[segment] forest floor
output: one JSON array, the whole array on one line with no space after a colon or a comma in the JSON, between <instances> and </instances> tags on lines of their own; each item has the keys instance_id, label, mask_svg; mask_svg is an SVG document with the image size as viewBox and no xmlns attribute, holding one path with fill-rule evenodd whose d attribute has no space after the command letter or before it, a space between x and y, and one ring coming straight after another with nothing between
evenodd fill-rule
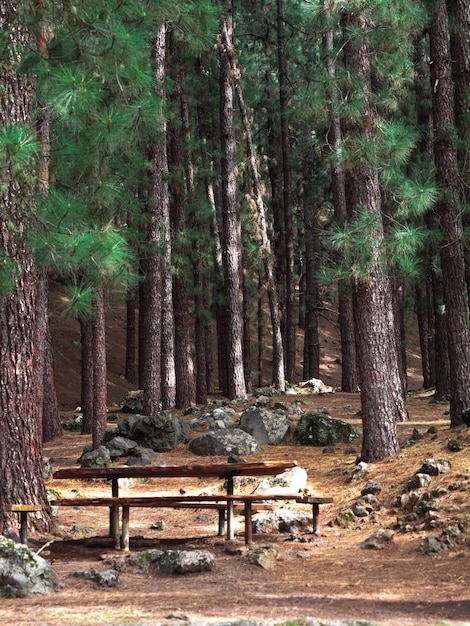
<instances>
[{"instance_id":1,"label":"forest floor","mask_svg":"<svg viewBox=\"0 0 470 626\"><path fill-rule=\"evenodd\" d=\"M360 544L380 528L391 528L402 513L395 501L427 457L446 458L451 461L451 472L433 478L432 488L446 488L441 501L452 520L470 516L470 433L464 429L450 432L446 404L433 403L429 392L419 391L419 371L410 366L410 380L417 390L408 397L409 422L398 425L401 452L397 456L370 465L367 479L351 479L361 439L349 444L341 444L327 454L320 448L299 446L290 435L282 445L264 447L262 455L252 460L274 460L293 459L308 471L308 485L314 494L334 497L334 504L321 507L321 536L304 535L302 541L293 541L288 534L254 535L254 546L274 541L281 557L270 571L244 561L239 555L227 553L225 540L217 536L217 513L210 511L159 509L131 509L131 551L147 548L209 549L215 556L216 568L211 572L184 575L147 574L121 571L117 588L104 588L91 581L71 576L71 572L108 569L121 555L109 544L107 510L98 507L81 510L65 507L59 508L57 535L44 537L32 533L30 546L49 560L64 583L56 594L0 602L0 623L18 626L83 626L103 624L225 624L233 620L255 620L259 623L281 622L301 624L303 618L318 619L320 624L361 623L370 622L388 626L417 625L470 624L470 542L452 543L448 550L428 557L418 549L424 537L432 532L420 529L398 532L383 550L364 549ZM284 396L283 401L302 401L304 409L327 407L333 416L349 422L361 433L359 394L334 393L326 395ZM75 330L61 328L62 343L55 337L60 366L58 390L64 411L72 411L79 389L76 370L63 361L73 352ZM355 500L367 480L379 481L383 488L379 495L380 511L345 528L330 523L339 512ZM66 431L62 438L45 445L45 454L52 459L53 470L74 465L90 437ZM162 479L131 485L129 493L149 494L155 489L172 492L209 489L208 480ZM101 482L49 480L48 487L60 491L60 495L109 495L109 487ZM337 378L334 326L327 324L322 336L324 355L322 378L331 385ZM179 444L174 451L157 455L160 462L180 463L203 461L189 452L186 444ZM127 389L117 367L110 372L111 404L123 398ZM452 436L467 444L463 451L452 454L446 446ZM116 337L108 329L108 340L119 346L118 330L122 333L122 321L116 317ZM243 546L243 517L236 517L236 540ZM415 428L424 436L413 445L405 445ZM152 529L153 522L164 520L165 530ZM448 490L449 485L461 481L462 490ZM111 349L111 362L123 348ZM432 425L438 431L432 435L427 431Z\"/></svg>"}]
</instances>

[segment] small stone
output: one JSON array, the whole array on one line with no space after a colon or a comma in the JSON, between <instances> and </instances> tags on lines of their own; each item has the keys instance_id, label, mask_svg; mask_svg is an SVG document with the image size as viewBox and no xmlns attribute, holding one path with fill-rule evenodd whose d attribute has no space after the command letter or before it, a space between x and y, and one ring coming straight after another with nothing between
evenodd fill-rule
<instances>
[{"instance_id":1,"label":"small stone","mask_svg":"<svg viewBox=\"0 0 470 626\"><path fill-rule=\"evenodd\" d=\"M365 486L361 491L361 495L365 495L370 494L376 495L382 491L382 485L380 482L374 481L368 481Z\"/></svg>"},{"instance_id":2,"label":"small stone","mask_svg":"<svg viewBox=\"0 0 470 626\"><path fill-rule=\"evenodd\" d=\"M447 448L452 452L457 452L462 451L465 447L463 443L455 439L449 439L448 443L447 444Z\"/></svg>"}]
</instances>

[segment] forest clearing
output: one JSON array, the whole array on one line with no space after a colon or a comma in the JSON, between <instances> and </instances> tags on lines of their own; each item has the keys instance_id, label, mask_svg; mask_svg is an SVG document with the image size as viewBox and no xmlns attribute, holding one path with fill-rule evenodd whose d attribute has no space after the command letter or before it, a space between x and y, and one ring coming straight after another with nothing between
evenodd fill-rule
<instances>
[{"instance_id":1,"label":"forest clearing","mask_svg":"<svg viewBox=\"0 0 470 626\"><path fill-rule=\"evenodd\" d=\"M147 549L209 549L216 557L215 571L183 575L168 575L133 572L121 572L117 588L102 588L94 582L70 576L75 571L110 569L121 556L106 538L108 522L104 508L77 510L66 508L59 509L59 527L66 538L55 538L44 554L64 582L64 588L54 595L1 601L0 620L3 624L56 626L65 623L75 626L103 624L183 624L196 622L226 624L233 620L258 620L262 625L272 620L290 622L306 617L328 620L356 620L397 626L459 624L470 623L470 599L467 576L470 569L470 533L436 556L424 555L419 548L424 537L440 530L398 530L383 550L364 549L359 545L379 529L392 527L404 512L395 506L397 497L426 458L448 458L451 463L451 472L433 479L432 489L445 488L444 501L446 521L470 517L468 494L470 488L469 433L451 433L467 445L462 452L452 453L446 448L450 435L445 404L430 403L429 394L418 394L407 399L411 422L399 424L400 442L407 442L415 428L425 436L414 445L403 449L399 456L372 465L366 480L351 480L356 458L344 443L325 455L321 449L291 443L264 447L262 460L293 458L308 471L308 483L315 494L334 496L334 504L321 510L321 536L304 535L304 542L290 540L289 534L254 535L254 546L273 541L281 555L272 571L244 563L239 555L226 553L225 539L217 536L216 512L163 509L133 509L131 517L131 552ZM368 479L381 482L380 509L372 516L345 528L327 524L357 496ZM330 407L333 416L350 422L360 431L360 419L353 413L360 408L357 394L336 394L302 397L303 403ZM64 437L47 445L45 453L53 458L53 468L74 465L89 437L67 432ZM88 496L108 494L107 486L84 482L55 484L51 480L47 486ZM157 455L159 462L179 463L196 462L183 443L172 452ZM177 492L182 481L170 479L157 487ZM243 548L242 517L237 516L236 543ZM151 493L151 482L133 487L140 495ZM165 521L165 531L151 530L156 519ZM35 537L31 544L39 548L47 538ZM447 488L458 480L463 488L453 492ZM185 479L184 488L200 487L200 480L191 485ZM432 425L437 429L437 436L426 434Z\"/></svg>"},{"instance_id":2,"label":"forest clearing","mask_svg":"<svg viewBox=\"0 0 470 626\"><path fill-rule=\"evenodd\" d=\"M68 507L59 509L60 538L32 535L31 546L38 549L48 540L54 540L43 552L65 584L59 592L49 596L4 600L0 606L0 622L24 626L32 624L86 626L101 624L190 624L196 622L226 624L232 620L283 621L288 623L305 618L381 623L387 626L461 624L470 623L470 598L467 575L470 570L470 533L464 535L435 557L421 553L420 544L425 536L442 532L438 529L397 530L395 521L406 514L395 504L399 495L426 458L449 459L451 472L432 479L432 490L443 488L444 525L470 517L468 494L470 487L470 435L465 428L450 431L447 403L432 403L432 393L415 389L406 399L411 421L398 424L401 451L397 456L370 465L367 479L351 480L361 440L337 446L326 454L322 448L299 446L291 435L281 445L264 447L262 455L251 460L294 460L308 471L308 484L314 494L332 496L335 502L321 510L321 536L304 535L303 541L292 541L289 534L254 535L254 546L273 541L281 555L272 571L244 563L240 555L227 553L225 539L217 536L217 512L164 509L133 509L131 516L131 552L147 549L208 549L215 555L216 565L214 571L185 575L165 575L122 571L117 588L102 588L94 582L70 576L71 572L109 569L122 557L107 540L108 519L104 508L77 510ZM71 354L77 324L65 318L53 345L59 361L57 380L59 397L64 400L64 415L74 415L70 407L77 389L79 371L63 358ZM361 428L359 394L336 393L321 395L277 396L279 400L302 403L305 408L328 407L333 417L350 422L359 433ZM380 510L346 528L329 523L356 498L368 480L380 481L383 488L379 496ZM108 340L112 357L109 370L110 392L116 405L128 389L112 391L119 384L122 361L123 306L110 312ZM45 454L51 458L53 469L74 466L90 436L64 431L64 436L45 445ZM324 377L333 386L338 379L338 369L334 369L338 348L336 324L324 318L320 330L324 361ZM50 480L46 486L68 493L97 496L109 493L107 485L82 481L72 482ZM158 462L179 463L202 462L182 443L172 452L158 454ZM361 543L381 528L395 528L393 539L381 550L363 549ZM409 346L411 385L420 381L419 361L414 360L414 339L411 335ZM457 437L466 447L454 454L446 448L450 438ZM157 488L177 492L182 481L170 478ZM242 516L237 516L236 544L243 549ZM151 494L152 481L131 487L140 495ZM413 445L406 446L416 428L424 436ZM184 481L185 490L201 488L201 481ZM166 522L164 531L150 528L156 520ZM447 489L457 481L462 485L457 491ZM226 460L211 457L211 462ZM434 426L436 434L427 433Z\"/></svg>"}]
</instances>

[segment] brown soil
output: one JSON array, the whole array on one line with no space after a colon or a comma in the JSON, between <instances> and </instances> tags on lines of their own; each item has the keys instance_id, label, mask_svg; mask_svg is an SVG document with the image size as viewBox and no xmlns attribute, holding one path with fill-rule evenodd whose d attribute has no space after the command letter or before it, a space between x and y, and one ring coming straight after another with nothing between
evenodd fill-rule
<instances>
[{"instance_id":1,"label":"brown soil","mask_svg":"<svg viewBox=\"0 0 470 626\"><path fill-rule=\"evenodd\" d=\"M80 510L64 507L59 510L59 536L42 537L32 534L31 547L40 549L63 580L64 587L56 594L25 599L1 600L0 623L22 625L156 624L157 620L175 623L202 620L221 624L234 619L299 620L304 617L334 620L373 620L389 626L470 622L470 541L451 544L450 549L430 558L418 549L423 538L431 532L420 529L398 532L382 551L360 548L361 542L380 528L390 527L405 513L395 506L397 496L427 457L448 458L452 464L451 472L432 479L432 488L445 487L460 480L463 490L447 491L442 499L448 523L470 515L468 496L470 485L469 434L465 430L450 433L445 405L430 402L430 394L416 392L408 400L410 423L398 424L402 451L398 456L370 466L368 479L351 479L360 442L339 445L331 452L297 445L291 436L284 445L264 447L263 460L295 458L300 466L308 469L309 487L317 495L334 496L334 504L322 507L320 536L304 535L302 541L292 541L290 535L254 535L254 546L270 541L275 542L282 556L270 571L247 563L239 556L227 553L225 540L217 536L217 513L203 510L131 509L131 551L147 548L208 548L216 557L215 571L181 576L121 572L118 588L100 588L93 582L70 576L75 571L108 569L123 555L113 550L107 535L108 522L106 508ZM54 329L59 397L65 411L75 407L79 397L77 329L65 321ZM377 480L384 486L379 498L383 508L347 528L329 524L338 512L358 497L366 480ZM110 404L116 404L130 387L121 377L123 319L116 311L107 333L111 347ZM360 433L359 395L337 393L324 396L303 395L300 399L308 407L328 407L334 416L351 422ZM217 490L217 480L170 479L129 485L129 494L165 492ZM54 469L74 465L89 437L66 432L63 438L46 445L45 453L52 457ZM338 384L336 327L327 321L322 330L322 343L325 351L322 379L331 384ZM110 495L109 486L100 482L49 481L48 486L63 495ZM172 453L159 454L159 461L188 462L196 459L182 443ZM410 349L410 386L419 387L419 363ZM459 453L448 452L447 441L454 436L465 442L468 447ZM414 428L424 435L414 446L404 446ZM236 538L243 548L243 519L237 517ZM167 527L161 531L150 528L156 520L164 520ZM426 432L431 425L437 427L437 436ZM283 400L299 400L299 396L286 396Z\"/></svg>"}]
</instances>

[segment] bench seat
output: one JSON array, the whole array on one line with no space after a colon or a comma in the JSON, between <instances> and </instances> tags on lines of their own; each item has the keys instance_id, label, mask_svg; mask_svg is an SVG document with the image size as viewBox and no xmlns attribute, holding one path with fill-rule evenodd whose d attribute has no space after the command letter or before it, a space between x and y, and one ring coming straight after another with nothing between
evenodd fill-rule
<instances>
[{"instance_id":1,"label":"bench seat","mask_svg":"<svg viewBox=\"0 0 470 626\"><path fill-rule=\"evenodd\" d=\"M110 507L110 534L114 539L116 549L129 550L129 511L131 507L204 508L219 510L219 535L223 535L224 529L225 512L233 514L234 508L243 508L244 512L245 532L244 530L245 543L250 544L252 540L252 524L253 504L255 508L272 506L272 502L287 501L313 505L313 520L314 532L317 532L318 526L319 504L334 502L332 498L314 498L310 496L300 498L298 494L241 494L209 495L202 494L198 495L175 495L116 497L78 498L64 498L52 500L51 504L57 506L72 506L79 507L98 506ZM118 507L122 507L122 534L119 538L118 511Z\"/></svg>"}]
</instances>

